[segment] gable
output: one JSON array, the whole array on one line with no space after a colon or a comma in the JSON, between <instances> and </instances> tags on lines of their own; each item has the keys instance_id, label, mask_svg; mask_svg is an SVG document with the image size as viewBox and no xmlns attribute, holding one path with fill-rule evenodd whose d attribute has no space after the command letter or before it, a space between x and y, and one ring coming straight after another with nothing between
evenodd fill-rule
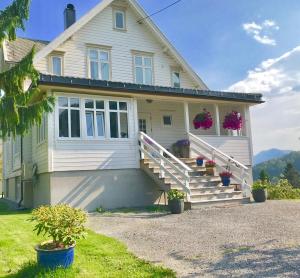
<instances>
[{"instance_id":1,"label":"gable","mask_svg":"<svg viewBox=\"0 0 300 278\"><path fill-rule=\"evenodd\" d=\"M88 70L86 60L87 45L97 45L111 48L112 69L112 81L133 82L132 55L132 51L142 51L154 54L154 77L156 85L166 86L170 86L170 68L181 69L182 77L182 87L205 89L207 88L200 78L195 74L181 57L166 40L153 24L151 20L143 21L142 25L137 22L141 17L141 12L143 12L136 2L131 0L123 1L111 1L105 0L83 17L43 49L37 53L35 60L35 64L40 71L44 73L50 73L47 66L49 54L54 51L62 51L65 53L64 62L64 75L68 76L83 77L87 77ZM126 10L127 32L122 32L113 30L113 6L121 4Z\"/></svg>"}]
</instances>

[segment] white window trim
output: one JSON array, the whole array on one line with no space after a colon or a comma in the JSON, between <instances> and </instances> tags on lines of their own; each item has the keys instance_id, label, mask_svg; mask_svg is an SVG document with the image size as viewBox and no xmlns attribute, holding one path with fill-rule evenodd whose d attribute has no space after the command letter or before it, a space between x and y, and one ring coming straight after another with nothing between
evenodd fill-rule
<instances>
[{"instance_id":1,"label":"white window trim","mask_svg":"<svg viewBox=\"0 0 300 278\"><path fill-rule=\"evenodd\" d=\"M57 114L56 118L57 126L57 134L56 138L57 138L60 140L73 140L77 141L82 139L82 107L81 98L77 96L71 96L61 95L57 97L56 114ZM68 110L68 137L60 137L59 134L59 111L60 109L64 109ZM79 115L80 133L80 137L72 137L71 134L71 110L75 110L79 111ZM65 107L59 106L58 98L60 97L66 97L68 100L68 107ZM73 99L71 98L79 99L79 108L77 107L70 107L70 99Z\"/></svg>"},{"instance_id":2,"label":"white window trim","mask_svg":"<svg viewBox=\"0 0 300 278\"><path fill-rule=\"evenodd\" d=\"M114 9L113 7L113 29L119 31L127 31L126 16L126 10L122 8L115 7ZM116 13L122 13L123 15L123 26L125 27L121 28L117 27L116 24Z\"/></svg>"},{"instance_id":3,"label":"white window trim","mask_svg":"<svg viewBox=\"0 0 300 278\"><path fill-rule=\"evenodd\" d=\"M177 88L181 88L182 87L181 84L182 83L181 80L182 82L181 77L181 72L180 70L172 69L171 70L171 87ZM179 75L179 87L176 87L174 86L173 73L178 73Z\"/></svg>"},{"instance_id":4,"label":"white window trim","mask_svg":"<svg viewBox=\"0 0 300 278\"><path fill-rule=\"evenodd\" d=\"M20 168L21 167L20 163L21 157L21 138L19 135L14 138L16 139L11 139L12 145L12 167L14 171ZM18 152L14 152L16 151L16 145L18 145Z\"/></svg>"},{"instance_id":5,"label":"white window trim","mask_svg":"<svg viewBox=\"0 0 300 278\"><path fill-rule=\"evenodd\" d=\"M50 54L49 61L49 69L51 74L54 74L53 69L53 58L59 58L61 62L61 74L57 76L63 76L64 74L64 59L63 54L52 54L51 56Z\"/></svg>"},{"instance_id":6,"label":"white window trim","mask_svg":"<svg viewBox=\"0 0 300 278\"><path fill-rule=\"evenodd\" d=\"M110 124L110 112L115 112L117 113L118 125L118 138L112 138L111 136L110 125L109 128L109 139L112 140L119 140L130 139L129 121L129 104L127 101L109 100L107 101L108 109L108 120ZM126 138L121 137L121 131L120 126L121 128L120 121L120 114L124 113L123 114L127 113L127 121L128 137ZM117 108L116 110L112 109L109 108L109 103L110 101L114 101L117 102ZM127 104L127 110L120 110L119 107L119 103L122 102L126 102Z\"/></svg>"},{"instance_id":7,"label":"white window trim","mask_svg":"<svg viewBox=\"0 0 300 278\"><path fill-rule=\"evenodd\" d=\"M74 98L80 98L80 133L81 137L59 137L59 106L57 102L55 111L56 115L55 116L55 140L58 142L71 142L78 143L80 140L82 143L95 141L96 142L106 142L117 141L124 142L133 140L134 136L131 131L135 130L130 121L130 115L132 114L133 104L131 99L119 97L109 96L104 96L98 97L94 95L87 95L83 96L82 94L72 94L60 92L56 92L57 98L61 97ZM104 138L97 137L97 138L88 137L86 136L85 116L84 101L85 99L104 100L105 114L105 129L106 133ZM127 104L128 128L128 138L110 138L109 102L109 101L126 102Z\"/></svg>"},{"instance_id":8,"label":"white window trim","mask_svg":"<svg viewBox=\"0 0 300 278\"><path fill-rule=\"evenodd\" d=\"M142 52L141 53L137 52L136 51L133 55L133 66L134 78L134 82L135 84L150 85L154 85L154 58L152 54L146 54ZM148 69L151 68L152 74L152 80L151 84L145 84L145 69ZM143 83L139 83L137 82L136 69L138 67L142 68L143 72ZM144 65L144 58L150 58L151 60L151 67L147 66ZM135 64L136 57L142 57L142 66L138 65Z\"/></svg>"},{"instance_id":9,"label":"white window trim","mask_svg":"<svg viewBox=\"0 0 300 278\"><path fill-rule=\"evenodd\" d=\"M45 113L42 118L41 125L37 125L36 130L36 132L37 146L41 145L47 141L47 116Z\"/></svg>"},{"instance_id":10,"label":"white window trim","mask_svg":"<svg viewBox=\"0 0 300 278\"><path fill-rule=\"evenodd\" d=\"M167 113L162 113L161 118L161 123L162 127L167 128L172 128L174 125L174 121L173 123L174 118L172 113L169 113L165 112ZM171 125L165 125L164 121L164 117L170 117L171 119Z\"/></svg>"},{"instance_id":11,"label":"white window trim","mask_svg":"<svg viewBox=\"0 0 300 278\"><path fill-rule=\"evenodd\" d=\"M108 81L112 80L111 79L112 73L111 52L110 47L102 47L88 46L87 49L87 54L88 72L88 78L92 78L91 75L91 63L90 54L90 50L95 50L98 52L98 56L99 58L97 62L98 64L98 71L99 75L97 80L104 80L102 77L101 63L100 56L100 52L106 52L108 55L108 62L107 62L109 66L109 76Z\"/></svg>"}]
</instances>

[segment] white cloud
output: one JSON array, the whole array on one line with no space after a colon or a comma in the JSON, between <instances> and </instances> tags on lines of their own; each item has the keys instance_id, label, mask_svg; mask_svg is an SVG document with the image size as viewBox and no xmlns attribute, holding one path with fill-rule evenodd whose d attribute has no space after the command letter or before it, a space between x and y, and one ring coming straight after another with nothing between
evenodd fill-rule
<instances>
[{"instance_id":1,"label":"white cloud","mask_svg":"<svg viewBox=\"0 0 300 278\"><path fill-rule=\"evenodd\" d=\"M251 109L252 119L252 128L254 148L255 153L267 149L274 147L284 149L300 150L300 66L300 45L292 50L277 58L264 61L257 67L253 70L249 71L246 78L230 86L229 90L234 91L253 93L251 92L263 93L266 103L261 105L256 106Z\"/></svg>"},{"instance_id":2,"label":"white cloud","mask_svg":"<svg viewBox=\"0 0 300 278\"><path fill-rule=\"evenodd\" d=\"M274 30L279 30L279 26L277 25L275 21L267 19L260 24L259 24L255 22L245 23L243 24L243 28L246 32L247 34L251 35L253 39L262 44L271 45L275 46L276 45L276 41L275 39L271 37Z\"/></svg>"}]
</instances>

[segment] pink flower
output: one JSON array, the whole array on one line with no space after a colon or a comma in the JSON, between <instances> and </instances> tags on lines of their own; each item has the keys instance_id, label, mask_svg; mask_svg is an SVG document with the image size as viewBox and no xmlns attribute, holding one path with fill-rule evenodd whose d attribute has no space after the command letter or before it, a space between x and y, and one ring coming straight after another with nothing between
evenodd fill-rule
<instances>
[{"instance_id":1,"label":"pink flower","mask_svg":"<svg viewBox=\"0 0 300 278\"><path fill-rule=\"evenodd\" d=\"M242 128L243 124L243 122L242 117L240 113L236 111L231 111L233 112L228 113L225 117L223 124L223 128L225 129L234 130L239 130Z\"/></svg>"},{"instance_id":2,"label":"pink flower","mask_svg":"<svg viewBox=\"0 0 300 278\"><path fill-rule=\"evenodd\" d=\"M204 109L203 112L200 113L196 115L193 121L194 127L196 129L197 129L201 128L206 130L212 127L213 123L213 120L211 115L210 112L209 112Z\"/></svg>"}]
</instances>

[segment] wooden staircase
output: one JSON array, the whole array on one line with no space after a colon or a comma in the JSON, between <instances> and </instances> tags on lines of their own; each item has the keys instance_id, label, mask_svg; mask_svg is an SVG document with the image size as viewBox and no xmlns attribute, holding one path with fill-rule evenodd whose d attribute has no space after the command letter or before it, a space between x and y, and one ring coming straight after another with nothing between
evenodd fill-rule
<instances>
[{"instance_id":1,"label":"wooden staircase","mask_svg":"<svg viewBox=\"0 0 300 278\"><path fill-rule=\"evenodd\" d=\"M251 199L243 197L243 193L241 190L241 186L236 184L226 187L222 186L221 180L219 176L209 176L206 172L206 168L197 166L196 159L190 158L179 159L192 170L189 174L190 176L189 186L190 190L190 200L186 202L186 206L193 209L203 205L210 205L238 203L245 203ZM141 167L163 190L167 191L171 189L175 189L182 190L182 187L171 178L169 173L166 172L163 178L160 177L160 167L149 159L143 159L141 162ZM167 165L165 167L171 173L176 176L176 171L172 169L173 168ZM182 177L178 176L178 180Z\"/></svg>"}]
</instances>

